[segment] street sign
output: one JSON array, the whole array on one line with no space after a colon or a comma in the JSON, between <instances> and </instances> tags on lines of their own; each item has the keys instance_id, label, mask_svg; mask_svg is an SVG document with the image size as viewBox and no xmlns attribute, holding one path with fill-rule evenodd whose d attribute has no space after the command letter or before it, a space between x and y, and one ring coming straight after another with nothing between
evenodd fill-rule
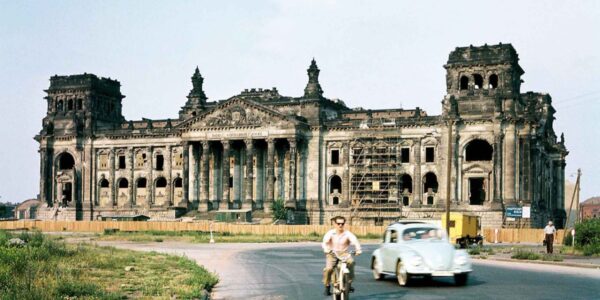
<instances>
[{"instance_id":1,"label":"street sign","mask_svg":"<svg viewBox=\"0 0 600 300\"><path fill-rule=\"evenodd\" d=\"M523 206L522 209L522 218L530 218L530 214L531 208L530 206Z\"/></svg>"},{"instance_id":2,"label":"street sign","mask_svg":"<svg viewBox=\"0 0 600 300\"><path fill-rule=\"evenodd\" d=\"M518 218L522 218L523 212L523 211L522 207L506 207L505 214L506 217Z\"/></svg>"}]
</instances>

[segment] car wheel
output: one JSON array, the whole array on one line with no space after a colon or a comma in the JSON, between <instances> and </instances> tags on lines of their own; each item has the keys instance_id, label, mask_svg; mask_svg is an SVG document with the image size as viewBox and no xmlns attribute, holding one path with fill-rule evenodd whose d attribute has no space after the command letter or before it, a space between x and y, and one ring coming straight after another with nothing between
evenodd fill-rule
<instances>
[{"instance_id":1,"label":"car wheel","mask_svg":"<svg viewBox=\"0 0 600 300\"><path fill-rule=\"evenodd\" d=\"M398 282L400 286L407 286L409 282L410 278L410 276L407 272L405 267L402 261L398 261L396 269L396 273Z\"/></svg>"},{"instance_id":2,"label":"car wheel","mask_svg":"<svg viewBox=\"0 0 600 300\"><path fill-rule=\"evenodd\" d=\"M376 257L374 257L372 263L372 270L373 278L376 280L381 280L384 278L384 274L382 274L380 268L377 266L379 265L378 261Z\"/></svg>"},{"instance_id":3,"label":"car wheel","mask_svg":"<svg viewBox=\"0 0 600 300\"><path fill-rule=\"evenodd\" d=\"M461 273L459 274L455 274L454 276L455 284L458 286L462 286L466 285L468 278L468 273Z\"/></svg>"}]
</instances>

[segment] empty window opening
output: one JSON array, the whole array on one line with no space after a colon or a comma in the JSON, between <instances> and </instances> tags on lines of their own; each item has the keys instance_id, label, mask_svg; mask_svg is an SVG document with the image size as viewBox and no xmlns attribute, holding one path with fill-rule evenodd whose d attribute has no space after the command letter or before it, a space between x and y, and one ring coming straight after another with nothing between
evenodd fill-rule
<instances>
[{"instance_id":1,"label":"empty window opening","mask_svg":"<svg viewBox=\"0 0 600 300\"><path fill-rule=\"evenodd\" d=\"M60 112L64 111L63 110L63 101L61 100L60 99L57 103L56 110Z\"/></svg>"},{"instance_id":2,"label":"empty window opening","mask_svg":"<svg viewBox=\"0 0 600 300\"><path fill-rule=\"evenodd\" d=\"M231 177L233 176L229 177L229 182L228 186L229 188L233 188L233 177Z\"/></svg>"},{"instance_id":3,"label":"empty window opening","mask_svg":"<svg viewBox=\"0 0 600 300\"><path fill-rule=\"evenodd\" d=\"M332 204L334 205L338 205L339 203L339 198L337 197L333 197L333 199Z\"/></svg>"},{"instance_id":4,"label":"empty window opening","mask_svg":"<svg viewBox=\"0 0 600 300\"><path fill-rule=\"evenodd\" d=\"M402 202L404 206L408 206L409 204L409 197L405 196L402 198Z\"/></svg>"},{"instance_id":5,"label":"empty window opening","mask_svg":"<svg viewBox=\"0 0 600 300\"><path fill-rule=\"evenodd\" d=\"M68 111L72 111L74 109L73 104L73 100L71 99L69 99L67 103L68 103L67 105L67 109Z\"/></svg>"},{"instance_id":6,"label":"empty window opening","mask_svg":"<svg viewBox=\"0 0 600 300\"><path fill-rule=\"evenodd\" d=\"M124 178L123 178L119 180L119 185L118 183L119 188L128 188L128 180Z\"/></svg>"},{"instance_id":7,"label":"empty window opening","mask_svg":"<svg viewBox=\"0 0 600 300\"><path fill-rule=\"evenodd\" d=\"M409 163L410 159L410 153L409 148L402 148L401 151L401 162L404 163Z\"/></svg>"},{"instance_id":8,"label":"empty window opening","mask_svg":"<svg viewBox=\"0 0 600 300\"><path fill-rule=\"evenodd\" d=\"M156 188L162 188L166 187L167 183L166 179L163 177L159 177L156 181Z\"/></svg>"},{"instance_id":9,"label":"empty window opening","mask_svg":"<svg viewBox=\"0 0 600 300\"><path fill-rule=\"evenodd\" d=\"M126 167L126 159L124 155L121 155L117 158L119 158L119 162L118 169L125 169Z\"/></svg>"},{"instance_id":10,"label":"empty window opening","mask_svg":"<svg viewBox=\"0 0 600 300\"><path fill-rule=\"evenodd\" d=\"M139 178L137 182L137 187L140 188L146 188L147 182L146 178Z\"/></svg>"},{"instance_id":11,"label":"empty window opening","mask_svg":"<svg viewBox=\"0 0 600 300\"><path fill-rule=\"evenodd\" d=\"M71 201L72 199L72 183L68 182L63 185L62 196L63 194L63 200L66 201Z\"/></svg>"},{"instance_id":12,"label":"empty window opening","mask_svg":"<svg viewBox=\"0 0 600 300\"><path fill-rule=\"evenodd\" d=\"M435 151L433 150L436 148L432 147L426 147L426 162L430 163L433 162L434 162L434 155Z\"/></svg>"},{"instance_id":13,"label":"empty window opening","mask_svg":"<svg viewBox=\"0 0 600 300\"><path fill-rule=\"evenodd\" d=\"M109 183L107 179L102 179L100 182L100 187L103 188L107 188L109 187Z\"/></svg>"},{"instance_id":14,"label":"empty window opening","mask_svg":"<svg viewBox=\"0 0 600 300\"><path fill-rule=\"evenodd\" d=\"M339 193L343 192L342 191L342 181L340 177L336 175L335 175L331 177L330 186L330 193L335 193L336 191Z\"/></svg>"},{"instance_id":15,"label":"empty window opening","mask_svg":"<svg viewBox=\"0 0 600 300\"><path fill-rule=\"evenodd\" d=\"M477 139L470 142L469 143L466 148L466 161L492 161L493 148L488 142L484 140Z\"/></svg>"},{"instance_id":16,"label":"empty window opening","mask_svg":"<svg viewBox=\"0 0 600 300\"><path fill-rule=\"evenodd\" d=\"M77 110L82 110L82 101L83 103L82 99L77 99Z\"/></svg>"},{"instance_id":17,"label":"empty window opening","mask_svg":"<svg viewBox=\"0 0 600 300\"><path fill-rule=\"evenodd\" d=\"M474 81L475 85L474 87L475 89L479 89L483 88L483 77L479 74L474 74L473 77L474 77Z\"/></svg>"},{"instance_id":18,"label":"empty window opening","mask_svg":"<svg viewBox=\"0 0 600 300\"><path fill-rule=\"evenodd\" d=\"M483 187L484 187L484 179L482 178L470 178L469 181L469 185L470 195L469 197L470 205L482 205L485 199L485 191Z\"/></svg>"},{"instance_id":19,"label":"empty window opening","mask_svg":"<svg viewBox=\"0 0 600 300\"><path fill-rule=\"evenodd\" d=\"M427 205L433 205L434 199L434 197L432 196L428 196L427 199Z\"/></svg>"},{"instance_id":20,"label":"empty window opening","mask_svg":"<svg viewBox=\"0 0 600 300\"><path fill-rule=\"evenodd\" d=\"M424 192L427 193L434 192L432 193L437 193L438 187L438 185L437 176L433 173L430 172L425 175L424 180Z\"/></svg>"},{"instance_id":21,"label":"empty window opening","mask_svg":"<svg viewBox=\"0 0 600 300\"><path fill-rule=\"evenodd\" d=\"M490 89L494 89L498 87L498 76L495 74L491 74L489 78L489 87Z\"/></svg>"},{"instance_id":22,"label":"empty window opening","mask_svg":"<svg viewBox=\"0 0 600 300\"><path fill-rule=\"evenodd\" d=\"M163 170L164 164L164 159L163 155L158 154L156 158L156 170Z\"/></svg>"},{"instance_id":23,"label":"empty window opening","mask_svg":"<svg viewBox=\"0 0 600 300\"><path fill-rule=\"evenodd\" d=\"M59 163L59 169L62 170L66 170L73 169L75 163L73 157L68 153L64 153L60 156Z\"/></svg>"},{"instance_id":24,"label":"empty window opening","mask_svg":"<svg viewBox=\"0 0 600 300\"><path fill-rule=\"evenodd\" d=\"M406 174L405 174L401 176L400 181L400 192L403 194L411 194L412 192L412 179L410 175Z\"/></svg>"},{"instance_id":25,"label":"empty window opening","mask_svg":"<svg viewBox=\"0 0 600 300\"><path fill-rule=\"evenodd\" d=\"M460 90L467 90L468 88L469 82L469 78L466 76L462 76L460 79Z\"/></svg>"},{"instance_id":26,"label":"empty window opening","mask_svg":"<svg viewBox=\"0 0 600 300\"><path fill-rule=\"evenodd\" d=\"M174 182L174 187L177 188L181 188L182 186L182 178L176 178Z\"/></svg>"},{"instance_id":27,"label":"empty window opening","mask_svg":"<svg viewBox=\"0 0 600 300\"><path fill-rule=\"evenodd\" d=\"M331 153L331 164L334 165L338 165L339 163L339 150L332 150Z\"/></svg>"}]
</instances>

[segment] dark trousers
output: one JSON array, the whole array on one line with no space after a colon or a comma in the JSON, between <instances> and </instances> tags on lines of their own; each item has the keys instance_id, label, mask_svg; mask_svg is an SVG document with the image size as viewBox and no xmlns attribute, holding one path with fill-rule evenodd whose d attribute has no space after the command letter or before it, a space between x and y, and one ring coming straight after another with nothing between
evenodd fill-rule
<instances>
[{"instance_id":1,"label":"dark trousers","mask_svg":"<svg viewBox=\"0 0 600 300\"><path fill-rule=\"evenodd\" d=\"M546 247L547 253L553 254L553 248L554 234L547 234L545 235Z\"/></svg>"}]
</instances>

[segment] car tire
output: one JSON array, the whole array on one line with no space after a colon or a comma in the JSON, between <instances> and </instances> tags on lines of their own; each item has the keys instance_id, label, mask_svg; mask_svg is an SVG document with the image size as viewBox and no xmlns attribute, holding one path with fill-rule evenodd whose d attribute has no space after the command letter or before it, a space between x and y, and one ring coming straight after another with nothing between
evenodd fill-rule
<instances>
[{"instance_id":1,"label":"car tire","mask_svg":"<svg viewBox=\"0 0 600 300\"><path fill-rule=\"evenodd\" d=\"M404 265L402 261L400 259L397 263L396 270L396 274L399 286L408 286L411 278L410 274L408 274Z\"/></svg>"},{"instance_id":2,"label":"car tire","mask_svg":"<svg viewBox=\"0 0 600 300\"><path fill-rule=\"evenodd\" d=\"M381 270L378 270L376 266L378 265L378 262L376 257L374 257L372 263L372 270L373 278L376 280L383 280L385 275L381 273Z\"/></svg>"},{"instance_id":3,"label":"car tire","mask_svg":"<svg viewBox=\"0 0 600 300\"><path fill-rule=\"evenodd\" d=\"M455 284L458 286L462 286L466 285L468 278L468 273L460 273L454 275Z\"/></svg>"}]
</instances>

